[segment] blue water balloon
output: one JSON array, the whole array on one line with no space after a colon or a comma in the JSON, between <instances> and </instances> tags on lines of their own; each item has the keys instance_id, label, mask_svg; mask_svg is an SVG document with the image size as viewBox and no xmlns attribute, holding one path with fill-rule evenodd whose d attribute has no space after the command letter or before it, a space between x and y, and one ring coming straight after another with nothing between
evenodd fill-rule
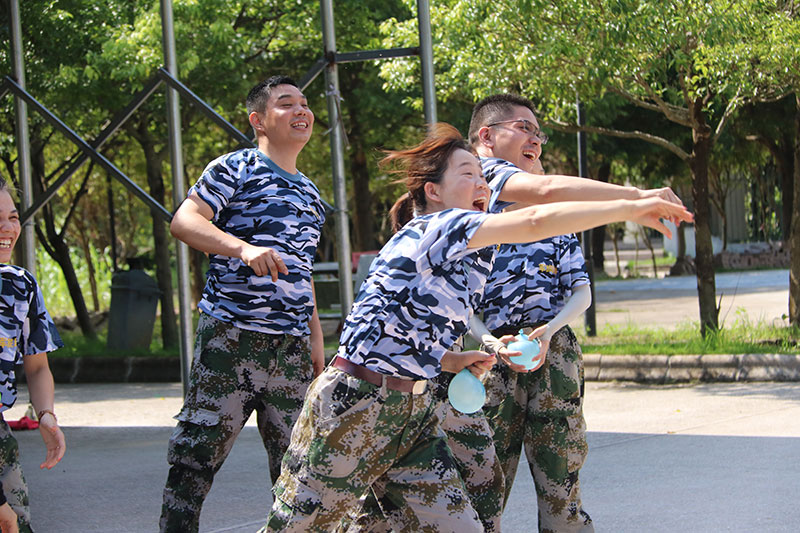
<instances>
[{"instance_id":1,"label":"blue water balloon","mask_svg":"<svg viewBox=\"0 0 800 533\"><path fill-rule=\"evenodd\" d=\"M540 353L540 345L537 339L530 340L523 330L520 330L516 341L509 343L507 347L509 351L513 351L522 352L522 355L509 357L512 362L524 366L528 370L532 369L539 365L541 360Z\"/></svg>"},{"instance_id":2,"label":"blue water balloon","mask_svg":"<svg viewBox=\"0 0 800 533\"><path fill-rule=\"evenodd\" d=\"M486 394L485 389L481 381L472 374L466 367L452 378L448 390L448 397L451 404L455 409L463 413L468 414L475 412L482 408L486 398Z\"/></svg>"}]
</instances>

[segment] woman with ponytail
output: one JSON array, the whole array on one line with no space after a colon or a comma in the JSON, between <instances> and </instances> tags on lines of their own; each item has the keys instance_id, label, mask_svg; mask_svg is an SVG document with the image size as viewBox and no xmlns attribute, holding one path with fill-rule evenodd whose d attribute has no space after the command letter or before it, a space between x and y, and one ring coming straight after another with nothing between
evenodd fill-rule
<instances>
[{"instance_id":1,"label":"woman with ponytail","mask_svg":"<svg viewBox=\"0 0 800 533\"><path fill-rule=\"evenodd\" d=\"M393 224L401 227L379 253L343 327L339 350L334 360L310 386L274 491L276 499L263 531L329 531L371 490L392 506L383 510L394 531L443 531L480 532L485 530L465 490L440 425L439 412L429 381L442 372L456 373L468 367L478 373L494 365L495 357L479 351L453 352L457 340L467 332L471 309L476 307L492 263L495 244L527 242L627 219L666 232L660 218L692 219L684 207L658 198L596 202L567 202L528 207L507 213L487 214L489 191L479 163L455 127L437 123L422 143L406 150L390 152L385 161L403 164L408 194L392 207Z\"/></svg>"}]
</instances>

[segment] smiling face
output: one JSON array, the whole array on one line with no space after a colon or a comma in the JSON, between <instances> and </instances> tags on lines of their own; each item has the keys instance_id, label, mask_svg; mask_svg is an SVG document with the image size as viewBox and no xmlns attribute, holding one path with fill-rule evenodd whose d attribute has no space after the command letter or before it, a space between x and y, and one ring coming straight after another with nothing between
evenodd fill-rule
<instances>
[{"instance_id":1,"label":"smiling face","mask_svg":"<svg viewBox=\"0 0 800 533\"><path fill-rule=\"evenodd\" d=\"M7 190L0 190L0 263L9 263L11 259L13 248L20 234L20 226L19 215L13 200L10 194Z\"/></svg>"},{"instance_id":2,"label":"smiling face","mask_svg":"<svg viewBox=\"0 0 800 533\"><path fill-rule=\"evenodd\" d=\"M536 163L541 155L542 151L542 140L539 135L539 124L532 111L525 106L514 106L513 111L506 117L490 126L486 126L486 139L490 147L492 156L508 161L525 172L534 173L538 167Z\"/></svg>"},{"instance_id":3,"label":"smiling face","mask_svg":"<svg viewBox=\"0 0 800 533\"><path fill-rule=\"evenodd\" d=\"M468 210L485 211L488 206L490 192L482 173L479 161L474 155L464 149L456 149L448 159L446 168L439 183L428 182L425 186L428 208L428 212L433 212L451 208L459 208Z\"/></svg>"},{"instance_id":4,"label":"smiling face","mask_svg":"<svg viewBox=\"0 0 800 533\"><path fill-rule=\"evenodd\" d=\"M287 84L281 84L272 88L263 112L255 112L251 113L250 121L256 131L269 139L269 143L275 146L294 144L302 148L310 138L313 129L314 115L308 105L307 99L297 87Z\"/></svg>"}]
</instances>

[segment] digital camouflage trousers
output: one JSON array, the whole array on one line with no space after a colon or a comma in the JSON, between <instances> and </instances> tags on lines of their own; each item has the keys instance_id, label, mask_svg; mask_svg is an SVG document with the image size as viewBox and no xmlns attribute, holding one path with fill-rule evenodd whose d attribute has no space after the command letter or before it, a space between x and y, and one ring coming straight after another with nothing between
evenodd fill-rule
<instances>
[{"instance_id":1,"label":"digital camouflage trousers","mask_svg":"<svg viewBox=\"0 0 800 533\"><path fill-rule=\"evenodd\" d=\"M390 528L397 532L460 532L479 532L483 529L465 491L439 421L438 405L430 388L421 394L403 393L369 383L329 366L310 387L302 413L295 427L280 478L274 489L275 502L263 531L326 532L335 529L343 519L372 489Z\"/></svg>"},{"instance_id":2,"label":"digital camouflage trousers","mask_svg":"<svg viewBox=\"0 0 800 533\"><path fill-rule=\"evenodd\" d=\"M0 481L8 503L18 516L18 526L21 533L32 531L27 485L22 470L19 458L19 449L18 444L8 425L0 413Z\"/></svg>"},{"instance_id":3,"label":"digital camouflage trousers","mask_svg":"<svg viewBox=\"0 0 800 533\"><path fill-rule=\"evenodd\" d=\"M567 325L552 336L544 365L532 373L516 373L501 362L495 365L485 383L487 398L484 410L493 432L496 451L505 475L505 497L507 502L516 473L523 445L536 488L539 519L539 531L543 533L593 532L592 520L582 507L580 491L579 472L587 456L586 426L583 414L584 371L582 352L573 331Z\"/></svg>"},{"instance_id":4,"label":"digital camouflage trousers","mask_svg":"<svg viewBox=\"0 0 800 533\"><path fill-rule=\"evenodd\" d=\"M258 428L268 455L271 480L275 482L279 476L281 460L289 444L292 427L300 413L305 393L313 378L309 338L267 334L241 329L201 313L189 386L183 407L176 417L178 423L169 442L168 461L171 465L164 492L160 527L162 532L198 532L200 511L215 475L225 460L242 428L252 413L256 412Z\"/></svg>"},{"instance_id":5,"label":"digital camouflage trousers","mask_svg":"<svg viewBox=\"0 0 800 533\"><path fill-rule=\"evenodd\" d=\"M497 458L492 437L492 432L482 411L471 414L464 414L453 408L447 399L447 387L455 374L443 373L430 381L442 420L441 426L447 438L447 443L454 457L459 474L464 484L472 506L477 512L486 533L499 533L504 497L504 473ZM393 531L385 519L380 505L371 491L357 510L349 516L340 529L349 533L377 533Z\"/></svg>"}]
</instances>

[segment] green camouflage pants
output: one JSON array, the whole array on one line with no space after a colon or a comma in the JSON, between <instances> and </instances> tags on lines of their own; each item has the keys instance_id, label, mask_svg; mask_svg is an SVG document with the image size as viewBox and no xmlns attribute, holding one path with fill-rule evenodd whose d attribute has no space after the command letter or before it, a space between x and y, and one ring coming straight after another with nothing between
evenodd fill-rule
<instances>
[{"instance_id":1,"label":"green camouflage pants","mask_svg":"<svg viewBox=\"0 0 800 533\"><path fill-rule=\"evenodd\" d=\"M539 531L545 533L590 532L594 530L590 517L582 508L580 493L579 472L587 456L586 427L582 409L584 377L582 353L572 330L566 326L553 335L544 365L538 370L528 374L513 372L501 361L494 367L485 383L487 391L487 400L484 411L494 432L495 447L505 474L506 501L511 490L523 445L536 488L539 514Z\"/></svg>"},{"instance_id":2,"label":"green camouflage pants","mask_svg":"<svg viewBox=\"0 0 800 533\"><path fill-rule=\"evenodd\" d=\"M19 458L19 451L18 444L8 425L0 413L0 481L8 503L18 516L18 524L20 533L33 531L30 522L30 513L27 484L23 475Z\"/></svg>"},{"instance_id":3,"label":"green camouflage pants","mask_svg":"<svg viewBox=\"0 0 800 533\"><path fill-rule=\"evenodd\" d=\"M284 458L281 476L274 489L275 501L263 531L326 532L336 528L343 517L372 489L391 528L398 532L481 532L482 527L465 491L439 423L431 390L419 394L403 393L376 386L329 367L310 387L302 413L293 431L291 444Z\"/></svg>"},{"instance_id":4,"label":"green camouflage pants","mask_svg":"<svg viewBox=\"0 0 800 533\"><path fill-rule=\"evenodd\" d=\"M459 474L464 484L472 505L478 514L485 532L492 533L501 531L500 523L504 498L504 474L495 452L492 432L482 411L471 414L464 414L454 409L447 399L447 389L454 374L442 373L431 381L442 420L441 427L445 433L448 445L454 457ZM391 531L383 516L381 506L371 491L358 511L351 515L341 529L350 533L361 532L377 533Z\"/></svg>"},{"instance_id":5,"label":"green camouflage pants","mask_svg":"<svg viewBox=\"0 0 800 533\"><path fill-rule=\"evenodd\" d=\"M198 530L201 507L215 475L223 463L242 428L255 409L258 427L269 458L271 481L275 483L280 472L280 462L288 446L292 428L300 412L305 392L313 377L308 338L266 334L241 329L201 313L189 386L182 410L176 417L178 423L169 443L168 460L171 466L165 487L160 525L162 532L190 532Z\"/></svg>"}]
</instances>

